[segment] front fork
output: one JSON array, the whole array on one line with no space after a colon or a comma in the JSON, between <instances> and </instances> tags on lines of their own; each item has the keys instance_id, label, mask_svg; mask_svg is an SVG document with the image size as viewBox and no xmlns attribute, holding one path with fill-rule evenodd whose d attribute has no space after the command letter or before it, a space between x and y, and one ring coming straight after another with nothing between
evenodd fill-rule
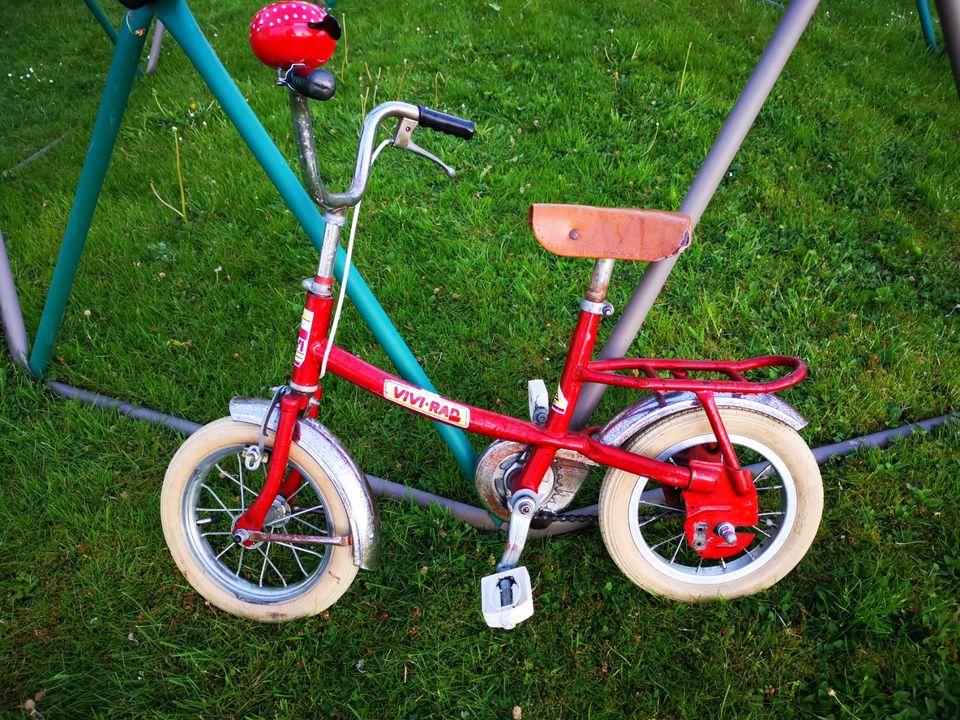
<instances>
[{"instance_id":1,"label":"front fork","mask_svg":"<svg viewBox=\"0 0 960 720\"><path fill-rule=\"evenodd\" d=\"M244 542L245 532L261 532L265 519L278 495L288 500L300 486L303 477L296 469L287 470L291 444L296 441L297 422L304 413L311 417L316 417L317 405L322 394L319 378L320 369L318 359L309 349L326 338L333 301L331 291L331 279L322 275L322 268L314 280L305 282L308 291L302 318L291 383L279 400L279 416L264 486L255 500L238 519L233 528L234 541Z\"/></svg>"},{"instance_id":2,"label":"front fork","mask_svg":"<svg viewBox=\"0 0 960 720\"><path fill-rule=\"evenodd\" d=\"M287 495L296 491L300 481L299 473L293 473L285 478L285 473L297 423L301 412L305 409L309 400L309 395L297 392L283 395L279 402L279 418L264 486L254 501L240 517L234 525L234 537L242 540L243 534L237 531L251 531L258 532L262 529L264 521L278 495ZM299 477L291 477L295 474Z\"/></svg>"}]
</instances>

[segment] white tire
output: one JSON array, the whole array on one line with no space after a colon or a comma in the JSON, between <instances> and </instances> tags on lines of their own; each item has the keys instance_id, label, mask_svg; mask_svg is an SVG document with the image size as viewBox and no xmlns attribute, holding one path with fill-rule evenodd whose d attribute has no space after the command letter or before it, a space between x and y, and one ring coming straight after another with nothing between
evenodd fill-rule
<instances>
[{"instance_id":1,"label":"white tire","mask_svg":"<svg viewBox=\"0 0 960 720\"><path fill-rule=\"evenodd\" d=\"M316 614L330 606L346 592L358 572L349 546L263 543L248 549L235 544L229 534L234 522L261 489L266 473L267 463L252 472L243 467L242 453L248 446L257 444L259 427L225 418L209 423L186 440L174 456L166 472L161 495L161 518L165 539L176 564L190 584L210 603L231 614L263 622L278 622ZM292 444L288 465L301 473L303 482L287 502L278 502L265 521L264 531L292 534L350 536L348 513L326 471L298 445ZM274 437L270 433L267 442L268 449Z\"/></svg>"},{"instance_id":2,"label":"white tire","mask_svg":"<svg viewBox=\"0 0 960 720\"><path fill-rule=\"evenodd\" d=\"M745 551L721 561L700 559L683 535L686 508L678 492L647 478L611 468L603 481L599 502L599 519L603 539L611 557L629 579L650 592L685 602L746 596L772 586L795 567L810 547L818 529L823 507L823 491L819 467L807 445L792 428L765 415L742 409L721 409L722 419L743 467L754 466L760 517L756 529L742 528L741 532L754 532L755 538ZM625 444L624 448L647 457L682 463L685 450L716 441L704 412L697 410L672 415L640 432Z\"/></svg>"}]
</instances>

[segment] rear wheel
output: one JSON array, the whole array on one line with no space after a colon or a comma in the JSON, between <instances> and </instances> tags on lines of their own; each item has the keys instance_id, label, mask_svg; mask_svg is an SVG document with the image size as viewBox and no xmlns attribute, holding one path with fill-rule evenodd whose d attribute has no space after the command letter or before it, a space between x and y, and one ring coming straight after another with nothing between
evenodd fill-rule
<instances>
[{"instance_id":1,"label":"rear wheel","mask_svg":"<svg viewBox=\"0 0 960 720\"><path fill-rule=\"evenodd\" d=\"M822 513L823 493L818 464L806 444L793 429L776 420L748 410L728 408L719 411L741 464L753 471L759 506L758 525L741 530L755 534L754 540L742 552L724 559L702 559L687 542L684 532L686 512L681 493L652 479L612 468L604 479L599 500L599 520L605 545L619 568L636 584L652 592L675 599L689 601L746 596L771 586L794 568L812 544ZM639 454L682 466L698 447L715 453L716 439L702 410L672 415L637 434L624 447Z\"/></svg>"},{"instance_id":2,"label":"rear wheel","mask_svg":"<svg viewBox=\"0 0 960 720\"><path fill-rule=\"evenodd\" d=\"M182 445L168 467L161 495L161 517L165 538L175 562L190 584L210 603L230 613L255 620L277 622L318 613L333 604L348 589L358 570L348 546L320 545L292 542L261 542L248 547L234 542L230 534L234 524L262 488L266 476L267 462L251 472L244 464L244 450L258 442L259 427L225 418L203 427ZM298 445L292 444L286 472L298 471L302 482L288 498L278 497L266 518L263 531L283 534L350 537L348 513L328 475L321 466Z\"/></svg>"}]
</instances>

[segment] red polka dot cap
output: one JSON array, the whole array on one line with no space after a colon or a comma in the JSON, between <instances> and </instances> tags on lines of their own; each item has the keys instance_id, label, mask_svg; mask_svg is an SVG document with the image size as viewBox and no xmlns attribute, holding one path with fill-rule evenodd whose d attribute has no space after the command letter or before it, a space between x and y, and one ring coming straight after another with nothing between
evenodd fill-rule
<instances>
[{"instance_id":1,"label":"red polka dot cap","mask_svg":"<svg viewBox=\"0 0 960 720\"><path fill-rule=\"evenodd\" d=\"M250 42L254 53L259 60L270 67L286 70L296 64L304 65L307 72L322 65L332 56L341 33L339 23L319 5L303 2L278 2L265 7L256 13L250 25Z\"/></svg>"}]
</instances>

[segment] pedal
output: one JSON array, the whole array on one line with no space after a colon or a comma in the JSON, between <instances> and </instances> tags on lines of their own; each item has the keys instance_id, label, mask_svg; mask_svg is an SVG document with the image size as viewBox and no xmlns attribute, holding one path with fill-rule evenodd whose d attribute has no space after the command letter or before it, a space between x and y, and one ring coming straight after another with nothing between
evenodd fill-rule
<instances>
[{"instance_id":1,"label":"pedal","mask_svg":"<svg viewBox=\"0 0 960 720\"><path fill-rule=\"evenodd\" d=\"M499 572L482 578L481 583L481 596L482 610L486 624L492 628L512 629L519 623L531 617L534 612L531 583L529 573L523 565L512 569Z\"/></svg>"},{"instance_id":2,"label":"pedal","mask_svg":"<svg viewBox=\"0 0 960 720\"><path fill-rule=\"evenodd\" d=\"M549 396L545 382L541 379L528 380L528 405L530 418L533 423L541 426L545 424L548 417L549 407Z\"/></svg>"}]
</instances>

